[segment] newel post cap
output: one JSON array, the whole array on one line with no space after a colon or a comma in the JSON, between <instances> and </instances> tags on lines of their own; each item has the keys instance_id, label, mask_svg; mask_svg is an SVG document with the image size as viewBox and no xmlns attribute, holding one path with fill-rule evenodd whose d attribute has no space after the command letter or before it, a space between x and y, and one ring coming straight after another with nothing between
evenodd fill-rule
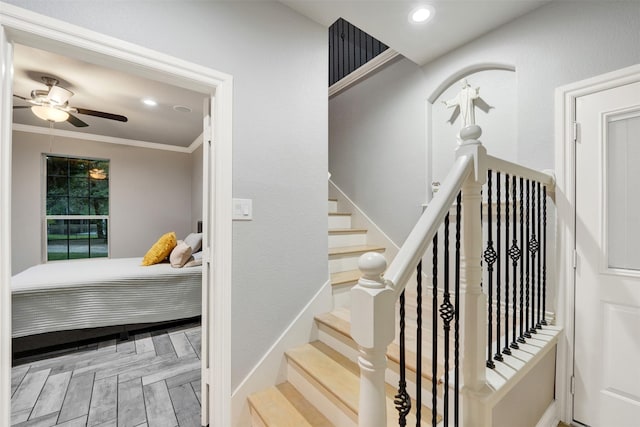
<instances>
[{"instance_id":1,"label":"newel post cap","mask_svg":"<svg viewBox=\"0 0 640 427\"><path fill-rule=\"evenodd\" d=\"M359 258L358 263L359 270L364 274L360 281L362 285L374 286L378 284L383 283L382 276L387 267L387 262L383 255L377 252L369 252L364 254Z\"/></svg>"}]
</instances>

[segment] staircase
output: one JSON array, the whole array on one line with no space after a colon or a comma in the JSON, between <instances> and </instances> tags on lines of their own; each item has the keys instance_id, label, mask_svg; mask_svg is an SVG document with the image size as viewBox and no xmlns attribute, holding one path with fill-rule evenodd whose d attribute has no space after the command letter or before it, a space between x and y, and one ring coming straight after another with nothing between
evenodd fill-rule
<instances>
[{"instance_id":1,"label":"staircase","mask_svg":"<svg viewBox=\"0 0 640 427\"><path fill-rule=\"evenodd\" d=\"M367 229L351 229L351 214L337 212L337 200L329 200L329 224L328 251L334 307L334 311L316 316L315 321L318 328L318 340L287 351L285 355L287 364L287 381L248 397L253 427L292 427L357 426L360 382L360 374L357 362L358 348L350 333L349 291L361 276L358 266L358 257L367 252L385 253L385 247L367 244ZM387 425L398 425L397 414L393 401L397 390L389 384L397 384L398 377L399 349L393 342L388 348L387 355L388 360L386 396L387 414ZM415 383L415 353L407 352L408 382ZM428 396L432 386L430 374L422 373L423 396ZM422 406L422 426L432 425L429 408ZM411 414L407 419L411 425L415 425L415 419ZM416 390L412 385L410 395ZM423 364L431 363L424 359Z\"/></svg>"}]
</instances>

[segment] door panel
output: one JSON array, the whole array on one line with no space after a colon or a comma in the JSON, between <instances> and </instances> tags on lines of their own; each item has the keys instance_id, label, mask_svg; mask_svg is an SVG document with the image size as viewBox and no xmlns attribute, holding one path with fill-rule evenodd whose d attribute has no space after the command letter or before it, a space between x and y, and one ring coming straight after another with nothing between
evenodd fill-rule
<instances>
[{"instance_id":1,"label":"door panel","mask_svg":"<svg viewBox=\"0 0 640 427\"><path fill-rule=\"evenodd\" d=\"M575 276L575 338L574 361L575 388L574 401L574 419L586 425L630 427L639 425L640 415L640 365L637 361L640 353L640 128L640 81L576 98L576 117L580 130L576 151L576 246L577 262Z\"/></svg>"}]
</instances>

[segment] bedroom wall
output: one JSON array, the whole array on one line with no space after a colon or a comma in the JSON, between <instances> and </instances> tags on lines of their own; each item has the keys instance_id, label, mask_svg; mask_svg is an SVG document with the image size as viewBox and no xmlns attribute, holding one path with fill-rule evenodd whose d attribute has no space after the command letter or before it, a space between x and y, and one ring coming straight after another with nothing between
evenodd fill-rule
<instances>
[{"instance_id":1,"label":"bedroom wall","mask_svg":"<svg viewBox=\"0 0 640 427\"><path fill-rule=\"evenodd\" d=\"M191 177L191 231L197 231L197 222L203 220L202 210L203 208L203 147L201 144L191 155L191 168L192 172Z\"/></svg>"},{"instance_id":2,"label":"bedroom wall","mask_svg":"<svg viewBox=\"0 0 640 427\"><path fill-rule=\"evenodd\" d=\"M42 200L42 154L46 153L93 158L110 159L110 248L112 257L142 257L160 235L174 230L179 238L186 236L191 229L192 210L192 159L190 154L82 140L55 136L51 144L47 135L13 131L12 206L12 274L16 273L41 262L42 240L41 236Z\"/></svg>"},{"instance_id":3,"label":"bedroom wall","mask_svg":"<svg viewBox=\"0 0 640 427\"><path fill-rule=\"evenodd\" d=\"M328 279L327 240L327 109L328 53L326 29L275 1L219 2L187 1L159 3L146 1L118 2L117 7L109 0L51 2L47 0L11 0L10 3L71 23L233 75L233 197L253 199L253 221L233 222L232 337L232 388L236 387L257 363L295 317Z\"/></svg>"},{"instance_id":4,"label":"bedroom wall","mask_svg":"<svg viewBox=\"0 0 640 427\"><path fill-rule=\"evenodd\" d=\"M636 1L567 1L552 2L449 53L421 67L407 60L386 68L330 100L330 130L329 153L331 178L383 230L399 245L406 239L425 201L426 183L431 183L431 166L450 159L434 158L425 142L425 101L443 81L460 70L474 64L492 62L511 64L516 67L516 121L515 160L537 169L552 169L554 165L554 92L556 87L640 62L640 4ZM482 97L491 95L481 90Z\"/></svg>"}]
</instances>

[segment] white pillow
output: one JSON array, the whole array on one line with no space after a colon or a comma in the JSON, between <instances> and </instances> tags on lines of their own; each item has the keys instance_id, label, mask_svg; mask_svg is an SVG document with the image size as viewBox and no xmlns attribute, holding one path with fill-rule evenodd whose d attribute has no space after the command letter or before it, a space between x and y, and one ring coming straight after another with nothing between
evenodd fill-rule
<instances>
[{"instance_id":1,"label":"white pillow","mask_svg":"<svg viewBox=\"0 0 640 427\"><path fill-rule=\"evenodd\" d=\"M190 260L192 252L192 248L188 244L183 241L179 241L175 247L172 251L169 257L170 262L172 267L177 268L181 268Z\"/></svg>"},{"instance_id":2,"label":"white pillow","mask_svg":"<svg viewBox=\"0 0 640 427\"><path fill-rule=\"evenodd\" d=\"M195 253L199 251L202 245L202 233L190 233L184 240L185 243L191 247L192 251L192 253Z\"/></svg>"}]
</instances>

